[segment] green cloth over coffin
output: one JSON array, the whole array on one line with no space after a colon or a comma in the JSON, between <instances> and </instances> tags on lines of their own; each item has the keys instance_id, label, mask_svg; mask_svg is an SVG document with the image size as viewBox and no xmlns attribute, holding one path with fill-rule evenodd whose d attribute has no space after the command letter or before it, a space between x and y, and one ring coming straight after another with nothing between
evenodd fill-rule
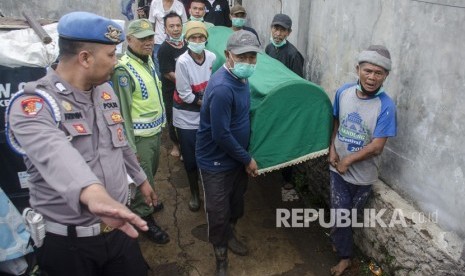
<instances>
[{"instance_id":1,"label":"green cloth over coffin","mask_svg":"<svg viewBox=\"0 0 465 276\"><path fill-rule=\"evenodd\" d=\"M270 57L263 52L257 56L257 64L255 73L249 79L251 90L251 139L249 147L249 151L258 164L259 172L263 173L300 163L310 159L318 157L327 153L332 129L332 105L327 95L321 87L302 78L290 70L277 60ZM217 26L209 29L209 35L207 49L215 53L217 58L213 68L214 72L225 62L224 51L226 47L227 40L232 33L232 29Z\"/></svg>"}]
</instances>

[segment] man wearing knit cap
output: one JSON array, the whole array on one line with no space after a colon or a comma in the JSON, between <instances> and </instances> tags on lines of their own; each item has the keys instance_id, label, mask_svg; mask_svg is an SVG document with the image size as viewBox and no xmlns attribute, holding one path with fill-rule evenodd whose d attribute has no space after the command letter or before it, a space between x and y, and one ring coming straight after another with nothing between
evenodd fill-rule
<instances>
[{"instance_id":1,"label":"man wearing knit cap","mask_svg":"<svg viewBox=\"0 0 465 276\"><path fill-rule=\"evenodd\" d=\"M379 159L388 138L396 136L397 127L396 122L396 108L394 103L384 90L383 85L391 69L391 57L389 52L384 46L372 45L359 54L356 70L358 77L358 81L344 85L336 91L333 110L334 122L334 128L331 140L329 158L330 170L331 207L336 212L336 223L331 232L331 237L333 248L337 253L340 259L339 263L331 269L331 275L342 275L350 265L353 254L353 241L351 225L345 226L339 225L345 222L342 214L351 214L352 209L357 210L359 217L362 213L364 205L370 194L372 186L378 178ZM354 222L357 220L357 216L349 218Z\"/></svg>"},{"instance_id":2,"label":"man wearing knit cap","mask_svg":"<svg viewBox=\"0 0 465 276\"><path fill-rule=\"evenodd\" d=\"M243 256L248 254L248 247L236 238L235 226L244 213L244 195L247 189L248 175L254 177L258 174L257 164L247 151L250 137L250 89L248 79L254 73L257 60L257 54L260 50L258 41L255 35L248 31L240 30L233 33L228 40L225 52L226 60L225 64L214 73L206 90L200 116L200 126L197 135L196 153L205 195L205 208L207 213L209 242L212 243L216 260L216 275L227 275L228 265L228 248L235 254Z\"/></svg>"},{"instance_id":3,"label":"man wearing knit cap","mask_svg":"<svg viewBox=\"0 0 465 276\"><path fill-rule=\"evenodd\" d=\"M112 77L113 87L119 99L124 125L125 132L130 146L136 154L141 165L148 178L153 189L155 185L154 175L157 171L159 162L162 126L165 122L165 110L162 98L161 84L155 72L155 66L152 60L151 55L153 48L154 32L150 21L146 19L140 19L129 22L127 37L128 47L126 53L120 59ZM162 209L164 205L160 202L155 206L148 205L145 201L140 190L135 188L135 196L131 201L130 206L131 210L140 216L148 223L149 230L143 234L156 243L163 244L169 241L168 234L159 227L153 217L153 213Z\"/></svg>"},{"instance_id":4,"label":"man wearing knit cap","mask_svg":"<svg viewBox=\"0 0 465 276\"><path fill-rule=\"evenodd\" d=\"M173 124L176 128L185 170L187 174L190 187L191 195L188 205L189 209L194 212L199 210L200 206L200 201L198 179L199 179L195 153L196 133L199 126L200 108L202 104L204 92L210 78L213 64L216 58L215 54L205 49L208 34L204 23L197 21L189 21L186 25L186 31L185 38L187 42L188 50L177 59L175 71L176 87L173 99Z\"/></svg>"},{"instance_id":5,"label":"man wearing knit cap","mask_svg":"<svg viewBox=\"0 0 465 276\"><path fill-rule=\"evenodd\" d=\"M44 274L52 276L73 275L147 275L147 267L136 239L138 233L134 227L147 231L147 223L127 208L128 193L127 174L129 174L141 191L147 205L157 205L157 199L134 153L127 143L117 97L108 82L116 64L116 45L124 41L124 32L118 24L106 18L87 12L73 12L63 16L58 24L59 63L40 80L26 84L24 90L17 93L10 103L7 118L10 142L16 150L24 155L29 174L30 192L30 203L35 212L40 213L44 220L46 236L42 246L38 242L37 258L38 264Z\"/></svg>"}]
</instances>

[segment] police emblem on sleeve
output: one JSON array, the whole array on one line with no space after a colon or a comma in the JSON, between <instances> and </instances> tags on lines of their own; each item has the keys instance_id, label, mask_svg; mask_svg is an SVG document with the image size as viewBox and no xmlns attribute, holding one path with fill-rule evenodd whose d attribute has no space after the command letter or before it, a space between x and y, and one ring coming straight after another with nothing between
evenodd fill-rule
<instances>
[{"instance_id":1,"label":"police emblem on sleeve","mask_svg":"<svg viewBox=\"0 0 465 276\"><path fill-rule=\"evenodd\" d=\"M107 92L103 92L101 96L102 99L106 101L111 100L111 95Z\"/></svg>"},{"instance_id":2,"label":"police emblem on sleeve","mask_svg":"<svg viewBox=\"0 0 465 276\"><path fill-rule=\"evenodd\" d=\"M83 134L87 133L87 131L83 124L74 124L72 125L78 133Z\"/></svg>"},{"instance_id":3,"label":"police emblem on sleeve","mask_svg":"<svg viewBox=\"0 0 465 276\"><path fill-rule=\"evenodd\" d=\"M122 120L122 116L118 113L117 112L113 112L111 116L112 121L115 123L120 123L124 120Z\"/></svg>"},{"instance_id":4,"label":"police emblem on sleeve","mask_svg":"<svg viewBox=\"0 0 465 276\"><path fill-rule=\"evenodd\" d=\"M128 84L128 77L126 76L120 76L119 79L119 85L122 87L126 87Z\"/></svg>"},{"instance_id":5,"label":"police emblem on sleeve","mask_svg":"<svg viewBox=\"0 0 465 276\"><path fill-rule=\"evenodd\" d=\"M34 97L26 99L20 102L24 113L28 116L36 116L41 109L43 108L43 104L44 102L42 98L36 97Z\"/></svg>"},{"instance_id":6,"label":"police emblem on sleeve","mask_svg":"<svg viewBox=\"0 0 465 276\"><path fill-rule=\"evenodd\" d=\"M105 33L105 37L114 42L119 43L120 41L120 39L121 31L117 28L111 25L107 26L108 33Z\"/></svg>"},{"instance_id":7,"label":"police emblem on sleeve","mask_svg":"<svg viewBox=\"0 0 465 276\"><path fill-rule=\"evenodd\" d=\"M117 136L119 141L123 141L124 139L124 135L123 130L122 128L118 128L117 131Z\"/></svg>"}]
</instances>

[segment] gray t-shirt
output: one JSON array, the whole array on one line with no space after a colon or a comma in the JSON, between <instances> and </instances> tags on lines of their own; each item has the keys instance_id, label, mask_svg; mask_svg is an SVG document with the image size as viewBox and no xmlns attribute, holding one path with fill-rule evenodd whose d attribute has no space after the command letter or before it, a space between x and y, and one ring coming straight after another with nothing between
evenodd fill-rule
<instances>
[{"instance_id":1,"label":"gray t-shirt","mask_svg":"<svg viewBox=\"0 0 465 276\"><path fill-rule=\"evenodd\" d=\"M339 119L339 127L335 139L334 144L338 155L341 160L345 157L362 149L367 145L375 138L391 137L396 135L396 109L394 103L387 94L383 92L371 98L363 99L358 97L356 93L356 82L342 86L336 93L333 110L334 117ZM352 164L349 168L347 172L341 175L345 181L353 184L362 185L370 185L376 182L378 175L379 161L380 155ZM337 173L336 169L331 166L329 169Z\"/></svg>"}]
</instances>

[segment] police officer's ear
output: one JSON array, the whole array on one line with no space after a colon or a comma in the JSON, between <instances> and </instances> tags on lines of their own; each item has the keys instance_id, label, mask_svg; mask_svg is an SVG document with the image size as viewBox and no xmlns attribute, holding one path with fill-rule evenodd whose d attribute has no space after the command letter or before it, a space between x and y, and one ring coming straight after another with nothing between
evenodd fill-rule
<instances>
[{"instance_id":1,"label":"police officer's ear","mask_svg":"<svg viewBox=\"0 0 465 276\"><path fill-rule=\"evenodd\" d=\"M90 63L93 58L93 56L91 52L87 50L81 50L78 54L78 61L83 67L88 68L90 67Z\"/></svg>"}]
</instances>

